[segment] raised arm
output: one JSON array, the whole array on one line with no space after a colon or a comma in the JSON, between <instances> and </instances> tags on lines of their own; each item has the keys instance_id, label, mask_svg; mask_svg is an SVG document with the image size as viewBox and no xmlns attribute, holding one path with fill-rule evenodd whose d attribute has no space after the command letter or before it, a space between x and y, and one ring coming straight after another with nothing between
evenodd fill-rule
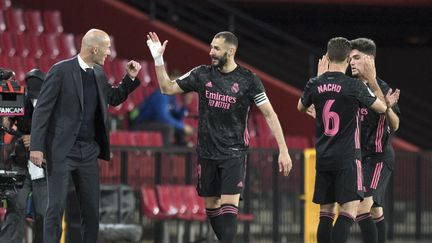
<instances>
[{"instance_id":1,"label":"raised arm","mask_svg":"<svg viewBox=\"0 0 432 243\"><path fill-rule=\"evenodd\" d=\"M156 33L154 32L150 32L147 36L147 44L154 60L157 77L160 88L162 93L170 95L178 93L182 93L183 91L179 86L175 80L171 80L166 70L163 59L163 54L166 48L168 42L166 39L162 45Z\"/></svg>"}]
</instances>

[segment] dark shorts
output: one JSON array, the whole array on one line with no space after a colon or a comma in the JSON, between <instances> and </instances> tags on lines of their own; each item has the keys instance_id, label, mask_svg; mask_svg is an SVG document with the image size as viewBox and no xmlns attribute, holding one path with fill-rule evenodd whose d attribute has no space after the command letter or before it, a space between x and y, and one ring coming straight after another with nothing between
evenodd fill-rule
<instances>
[{"instance_id":1,"label":"dark shorts","mask_svg":"<svg viewBox=\"0 0 432 243\"><path fill-rule=\"evenodd\" d=\"M359 200L363 200L363 187L361 163L359 160L355 163L352 163L352 166L342 170L328 171L316 171L315 183L315 187L313 199L313 202L321 205L324 204L336 203L343 204L352 201Z\"/></svg>"},{"instance_id":2,"label":"dark shorts","mask_svg":"<svg viewBox=\"0 0 432 243\"><path fill-rule=\"evenodd\" d=\"M203 197L219 197L222 195L229 195L242 194L243 188L244 188L246 167L246 156L241 156L243 157L223 160L215 160L205 159L200 157L198 158L197 173L198 176L197 187L198 194Z\"/></svg>"},{"instance_id":3,"label":"dark shorts","mask_svg":"<svg viewBox=\"0 0 432 243\"><path fill-rule=\"evenodd\" d=\"M391 176L392 171L390 169L386 164L387 164L385 160L386 159L366 158L363 164L363 170L365 189L364 187L365 193L364 192L365 197L373 196L374 202L374 206L383 206L385 199L385 192L386 188Z\"/></svg>"}]
</instances>

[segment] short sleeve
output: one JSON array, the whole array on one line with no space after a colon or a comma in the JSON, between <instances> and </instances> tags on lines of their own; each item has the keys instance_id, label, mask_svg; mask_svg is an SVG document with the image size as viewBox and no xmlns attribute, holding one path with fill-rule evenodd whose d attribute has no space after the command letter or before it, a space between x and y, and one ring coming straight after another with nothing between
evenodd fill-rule
<instances>
[{"instance_id":1,"label":"short sleeve","mask_svg":"<svg viewBox=\"0 0 432 243\"><path fill-rule=\"evenodd\" d=\"M184 92L197 91L199 90L199 83L200 85L199 78L199 71L200 73L201 65L200 67L196 67L183 75L176 80L176 81L179 86Z\"/></svg>"},{"instance_id":2,"label":"short sleeve","mask_svg":"<svg viewBox=\"0 0 432 243\"><path fill-rule=\"evenodd\" d=\"M355 80L354 83L355 83L356 99L363 105L367 107L369 107L374 103L377 98L374 94L363 82L359 80Z\"/></svg>"},{"instance_id":3,"label":"short sleeve","mask_svg":"<svg viewBox=\"0 0 432 243\"><path fill-rule=\"evenodd\" d=\"M261 80L254 74L252 76L252 84L249 93L250 98L254 101L257 106L259 106L267 102L268 100L267 96L265 92L265 89L263 85Z\"/></svg>"},{"instance_id":4,"label":"short sleeve","mask_svg":"<svg viewBox=\"0 0 432 243\"><path fill-rule=\"evenodd\" d=\"M303 105L303 106L307 107L311 106L313 102L312 101L312 97L313 91L312 87L314 84L314 83L313 79L310 79L306 85L305 87L302 95L301 98L300 98Z\"/></svg>"}]
</instances>

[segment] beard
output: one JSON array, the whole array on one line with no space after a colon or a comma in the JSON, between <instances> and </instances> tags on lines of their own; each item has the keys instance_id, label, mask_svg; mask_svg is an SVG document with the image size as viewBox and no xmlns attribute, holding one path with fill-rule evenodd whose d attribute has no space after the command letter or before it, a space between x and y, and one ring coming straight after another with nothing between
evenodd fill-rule
<instances>
[{"instance_id":1,"label":"beard","mask_svg":"<svg viewBox=\"0 0 432 243\"><path fill-rule=\"evenodd\" d=\"M228 58L227 57L227 53L226 53L221 57L213 57L213 59L217 60L217 63L215 64L212 63L212 65L218 68L222 68L227 62Z\"/></svg>"}]
</instances>

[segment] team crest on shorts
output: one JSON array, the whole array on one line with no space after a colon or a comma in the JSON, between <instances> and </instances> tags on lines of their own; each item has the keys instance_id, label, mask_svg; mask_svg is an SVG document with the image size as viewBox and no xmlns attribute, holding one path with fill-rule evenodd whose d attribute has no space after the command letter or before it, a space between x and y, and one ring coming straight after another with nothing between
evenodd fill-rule
<instances>
[{"instance_id":1,"label":"team crest on shorts","mask_svg":"<svg viewBox=\"0 0 432 243\"><path fill-rule=\"evenodd\" d=\"M234 83L231 88L231 90L233 93L237 93L239 91L239 87L238 83Z\"/></svg>"}]
</instances>

